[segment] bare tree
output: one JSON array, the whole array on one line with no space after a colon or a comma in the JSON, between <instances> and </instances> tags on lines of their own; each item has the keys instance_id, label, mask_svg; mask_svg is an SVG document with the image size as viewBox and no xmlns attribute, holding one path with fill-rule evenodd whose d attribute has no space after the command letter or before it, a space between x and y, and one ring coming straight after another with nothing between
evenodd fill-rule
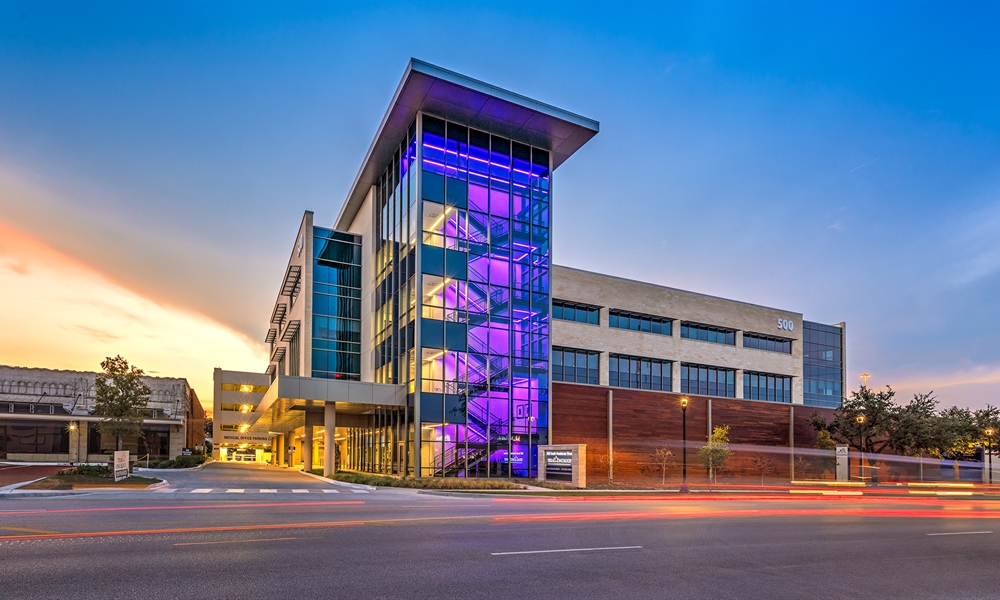
<instances>
[{"instance_id":1,"label":"bare tree","mask_svg":"<svg viewBox=\"0 0 1000 600\"><path fill-rule=\"evenodd\" d=\"M665 476L668 469L676 465L676 463L673 459L673 453L667 447L659 447L654 450L652 457L655 464L659 467L661 474L661 484L665 484Z\"/></svg>"},{"instance_id":2,"label":"bare tree","mask_svg":"<svg viewBox=\"0 0 1000 600\"><path fill-rule=\"evenodd\" d=\"M754 471L759 473L761 477L761 486L764 486L764 475L769 474L776 473L776 466L774 460L769 455L759 454L751 458L750 464Z\"/></svg>"}]
</instances>

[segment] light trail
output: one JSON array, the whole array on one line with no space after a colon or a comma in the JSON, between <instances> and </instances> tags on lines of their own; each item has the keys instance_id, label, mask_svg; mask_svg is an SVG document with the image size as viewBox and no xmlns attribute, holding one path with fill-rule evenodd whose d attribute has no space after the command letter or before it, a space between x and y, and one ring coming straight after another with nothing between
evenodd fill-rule
<instances>
[{"instance_id":1,"label":"light trail","mask_svg":"<svg viewBox=\"0 0 1000 600\"><path fill-rule=\"evenodd\" d=\"M303 506L344 505L353 505L364 504L364 501L359 501L299 502L252 503L237 503L206 505L183 505L140 507L102 507L71 509L44 509L24 511L0 511L0 515L23 515L69 513L109 512L126 511L178 510L207 509L245 508L270 507Z\"/></svg>"}]
</instances>

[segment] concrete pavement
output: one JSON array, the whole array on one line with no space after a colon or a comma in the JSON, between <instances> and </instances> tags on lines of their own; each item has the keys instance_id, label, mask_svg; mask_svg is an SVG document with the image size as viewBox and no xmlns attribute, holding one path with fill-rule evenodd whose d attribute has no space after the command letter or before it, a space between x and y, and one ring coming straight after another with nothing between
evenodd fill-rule
<instances>
[{"instance_id":1,"label":"concrete pavement","mask_svg":"<svg viewBox=\"0 0 1000 600\"><path fill-rule=\"evenodd\" d=\"M738 496L702 498L673 495L614 498L571 498L435 495L385 488L368 494L182 492L199 487L251 489L251 485L326 485L295 472L207 469L173 480L174 496L156 493L77 496L39 500L10 498L0 502L0 572L5 598L92 598L98 589L102 598L169 598L199 596L226 598L322 597L341 598L995 598L1000 587L1000 502L987 499Z\"/></svg>"}]
</instances>

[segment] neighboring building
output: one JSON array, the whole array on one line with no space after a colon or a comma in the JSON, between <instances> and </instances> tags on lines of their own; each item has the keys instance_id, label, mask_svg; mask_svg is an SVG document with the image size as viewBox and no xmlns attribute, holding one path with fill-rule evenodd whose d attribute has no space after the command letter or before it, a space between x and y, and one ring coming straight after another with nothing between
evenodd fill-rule
<instances>
[{"instance_id":1,"label":"neighboring building","mask_svg":"<svg viewBox=\"0 0 1000 600\"><path fill-rule=\"evenodd\" d=\"M92 414L95 401L95 373L49 369L0 366L0 459L15 461L61 462L107 462L116 445L115 437L101 435L97 430L100 417ZM140 438L129 436L123 437L123 448L138 456L149 454L151 458L176 458L184 448L201 449L204 443L204 412L194 390L182 378L143 377L143 381L153 390L148 403L148 416L141 426L144 435Z\"/></svg>"},{"instance_id":2,"label":"neighboring building","mask_svg":"<svg viewBox=\"0 0 1000 600\"><path fill-rule=\"evenodd\" d=\"M550 265L554 171L598 132L597 122L416 60L411 61L332 229L315 225L312 212L304 213L265 334L271 361L264 374L215 370L214 453L220 459L260 460L332 471L335 464L358 470L425 476L535 476L538 445L587 439L596 421L592 400L613 389L630 388L646 402L660 403L678 393L692 396L695 405L711 407L711 398L729 399L768 423L759 439L770 444L789 443L792 405L837 405L843 385L843 326L838 362L803 342L832 345L832 338L813 339L799 314ZM637 440L659 434L653 422L627 433ZM559 398L586 395L589 409Z\"/></svg>"}]
</instances>

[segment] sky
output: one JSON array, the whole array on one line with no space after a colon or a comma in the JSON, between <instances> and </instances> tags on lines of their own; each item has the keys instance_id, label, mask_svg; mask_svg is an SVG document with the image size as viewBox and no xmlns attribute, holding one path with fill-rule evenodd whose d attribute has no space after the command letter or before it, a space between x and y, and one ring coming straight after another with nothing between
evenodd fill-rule
<instances>
[{"instance_id":1,"label":"sky","mask_svg":"<svg viewBox=\"0 0 1000 600\"><path fill-rule=\"evenodd\" d=\"M263 335L303 210L314 210L317 224L331 226L411 56L601 121L601 133L555 172L554 262L799 312L808 320L847 324L849 385L870 372L870 387L892 385L902 400L933 389L942 406L1000 404L1000 38L1000 3L391 3L72 3L0 2L0 364L94 370L105 356L121 354L153 375L187 377L204 403L211 403L212 368L260 371L268 364Z\"/></svg>"}]
</instances>

